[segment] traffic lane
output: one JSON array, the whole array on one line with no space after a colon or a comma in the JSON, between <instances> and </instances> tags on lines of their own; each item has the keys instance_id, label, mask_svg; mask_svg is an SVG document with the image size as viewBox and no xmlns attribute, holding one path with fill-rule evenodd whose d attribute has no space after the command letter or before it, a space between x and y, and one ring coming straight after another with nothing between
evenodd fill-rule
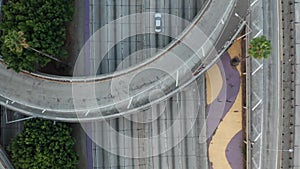
<instances>
[{"instance_id":1,"label":"traffic lane","mask_svg":"<svg viewBox=\"0 0 300 169\"><path fill-rule=\"evenodd\" d=\"M227 41L235 34L237 29L236 25L238 25L238 23L245 21L245 19L248 13L248 5L244 5L248 3L248 0L238 0L236 4L235 5L234 9L231 13L231 16L228 22L228 23L224 29L223 32L226 32L226 34L221 34L223 35L217 38L219 38L217 42L218 43L214 45L218 52L218 50L222 49L222 48L226 42ZM238 16L236 16L236 14L237 12Z\"/></svg>"},{"instance_id":2,"label":"traffic lane","mask_svg":"<svg viewBox=\"0 0 300 169\"><path fill-rule=\"evenodd\" d=\"M144 166L148 166L152 168L160 168L161 165L171 168L192 168L207 168L207 156L199 152L206 152L207 147L204 143L198 144L198 137L205 124L205 111L201 111L196 119L186 115L190 113L183 113L182 116L178 117L178 111L191 111L191 106L187 105L194 101L197 107L200 100L200 105L205 104L205 99L201 100L197 97L196 98L193 90L187 90L190 91L179 97L180 101L176 99L176 96L167 101L167 102L152 106L152 113L143 112L116 119L108 120L104 122L94 122L94 136L96 140L107 148L105 152L99 145L96 145L96 154L101 158L96 158L97 161L103 161L103 159L108 159L105 163L97 162L95 167L109 168L117 165L120 167L129 166L132 168L136 168ZM155 153L161 152L161 148L165 149L165 146L169 147L173 145L175 141L180 141L179 145L175 144L174 148L157 156ZM180 124L175 128L166 134L162 131L169 129L169 126L173 126L176 120L180 120ZM117 136L113 131L117 131L120 133L135 139L123 139ZM202 82L199 87L200 92L204 90L204 85ZM185 136L185 140L178 140L178 135ZM161 134L158 140L151 137ZM196 122L192 125L188 123L192 119ZM118 152L119 157L111 153L106 152ZM205 98L203 91L200 98ZM149 153L150 157L142 158ZM132 156L141 158L136 159L130 158ZM153 121L150 123L142 123L147 121ZM117 147L113 146L118 143ZM180 108L177 104L180 103ZM134 123L138 121L141 123ZM184 132L188 130L188 133Z\"/></svg>"},{"instance_id":3,"label":"traffic lane","mask_svg":"<svg viewBox=\"0 0 300 169\"><path fill-rule=\"evenodd\" d=\"M262 132L262 146L261 159L262 161L261 168L278 168L280 165L280 151L275 151L281 149L279 145L281 138L281 114L282 110L281 107L280 76L280 62L277 50L280 48L278 41L280 37L278 35L279 28L278 17L278 9L277 4L269 0L264 2L264 32L266 33L267 37L271 39L273 49L269 59L265 60L264 65L264 92L264 97L263 126L264 130Z\"/></svg>"},{"instance_id":4,"label":"traffic lane","mask_svg":"<svg viewBox=\"0 0 300 169\"><path fill-rule=\"evenodd\" d=\"M44 93L49 91L47 85L53 85L50 81L51 84L46 84L50 82L48 80L45 83L44 79L41 83L43 83L43 90L39 91L41 87L34 88L36 92L32 92L33 94L38 95L42 92L42 96L49 97L47 96L52 94L55 95L54 100L50 100L48 103L51 111L52 110L53 110L57 112L66 111L66 112L69 110L63 109L68 107L66 106L73 106L75 102L72 102L73 97L70 97L71 92L68 94L62 92L52 91L48 94ZM103 93L101 91L101 97L103 97L103 100L102 100L98 98L100 104L111 103L113 103L109 101L112 101L112 97L108 92L110 91L104 86L109 84L110 83L106 81L102 89ZM224 11L220 10L216 11L210 8L208 8L209 12L205 13L206 17L205 18L204 14L201 19L203 20L207 20L206 25L208 21L215 22L219 21L219 15L213 17L210 15L212 12L216 15L216 13L224 13ZM94 98L90 98L89 94L88 98L84 98L81 96L78 97L76 101L78 101L79 107L82 111L86 111L88 110L86 105L90 105L85 102L89 102L92 101L91 103L95 101ZM41 111L44 110L44 105L48 105L46 104L41 104L41 102L46 101L42 97L32 97L35 98L41 98L43 99L38 100L37 104L41 105L43 105L43 107L38 107ZM218 6L215 8L223 8L226 3L221 1L220 2L216 2L212 4ZM37 101L35 100L28 100L27 104L25 105L30 105L35 104L36 107L36 103L31 103ZM3 81L7 81L12 76L10 75L4 77L8 79L2 79ZM33 81L28 81L30 80L26 79L24 81L31 83L31 84L37 82L32 79ZM159 63L163 57L161 57L154 61L157 63ZM22 88L27 87L23 85L22 81L21 81L18 83L13 83L16 84L22 84ZM52 82L56 85L56 89L59 86L57 82ZM32 90L32 85L28 85L28 86L31 90L29 90L29 92ZM12 74L13 78L17 78L19 76L17 75L13 75ZM63 114L65 115L60 114L59 116L67 116L70 114ZM68 97L70 98L62 99L61 100L60 94L63 98ZM68 111L74 111L74 109L71 109ZM231 9L231 7L229 7L225 9ZM19 96L18 99L13 99L16 100L20 100ZM15 87L16 90L20 87ZM210 31L214 30L215 29L210 29ZM7 89L6 92L11 90ZM24 103L23 101L21 98L21 102ZM49 112L47 111L46 110L45 114ZM6 73L9 71L3 71ZM59 87L60 90L63 87ZM80 92L82 90L76 90ZM209 14L209 18L207 18L207 17ZM2 65L4 69L6 68ZM62 90L60 91L64 91L66 90ZM69 87L68 85L66 88ZM198 45L201 46L201 44ZM71 103L71 105L68 104Z\"/></svg>"}]
</instances>

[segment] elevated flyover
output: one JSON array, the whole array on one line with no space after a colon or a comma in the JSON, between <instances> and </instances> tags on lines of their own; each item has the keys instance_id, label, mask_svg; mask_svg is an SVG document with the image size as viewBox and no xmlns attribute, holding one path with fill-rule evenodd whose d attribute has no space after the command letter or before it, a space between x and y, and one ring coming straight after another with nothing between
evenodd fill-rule
<instances>
[{"instance_id":1,"label":"elevated flyover","mask_svg":"<svg viewBox=\"0 0 300 169\"><path fill-rule=\"evenodd\" d=\"M32 116L56 120L70 121L89 120L112 118L146 108L151 104L156 103L168 98L188 86L211 66L215 63L218 58L231 44L242 28L245 24L244 19L247 13L247 0L234 0L228 1L214 0L209 2L203 11L197 15L195 19L190 26L188 26L176 40L155 56L138 65L112 74L90 77L62 77L43 75L25 72L17 74L11 70L7 70L5 64L0 64L0 104L10 109Z\"/></svg>"}]
</instances>

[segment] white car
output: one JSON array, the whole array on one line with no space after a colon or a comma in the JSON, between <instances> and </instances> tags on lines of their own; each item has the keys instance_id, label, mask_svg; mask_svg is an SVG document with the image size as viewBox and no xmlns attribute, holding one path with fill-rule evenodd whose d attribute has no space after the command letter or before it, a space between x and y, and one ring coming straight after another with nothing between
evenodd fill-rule
<instances>
[{"instance_id":1,"label":"white car","mask_svg":"<svg viewBox=\"0 0 300 169\"><path fill-rule=\"evenodd\" d=\"M162 15L160 13L156 13L154 17L155 17L155 32L158 33L162 31Z\"/></svg>"}]
</instances>

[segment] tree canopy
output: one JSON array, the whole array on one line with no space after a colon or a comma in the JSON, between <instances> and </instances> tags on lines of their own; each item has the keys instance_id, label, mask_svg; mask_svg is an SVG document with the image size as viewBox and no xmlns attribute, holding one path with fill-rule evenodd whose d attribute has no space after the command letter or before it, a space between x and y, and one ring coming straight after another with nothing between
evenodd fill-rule
<instances>
[{"instance_id":1,"label":"tree canopy","mask_svg":"<svg viewBox=\"0 0 300 169\"><path fill-rule=\"evenodd\" d=\"M24 127L24 131L19 134L16 138L12 140L8 147L8 151L11 155L13 164L16 169L66 169L72 169L77 168L78 158L77 154L73 148L75 144L75 140L71 135L71 128L67 124L58 122L55 124L51 121L39 119L32 119L25 122Z\"/></svg>"},{"instance_id":2,"label":"tree canopy","mask_svg":"<svg viewBox=\"0 0 300 169\"><path fill-rule=\"evenodd\" d=\"M262 37L253 38L250 42L249 48L248 51L249 55L250 55L255 58L258 59L268 58L271 52L271 41L267 40L265 36L260 36Z\"/></svg>"},{"instance_id":3,"label":"tree canopy","mask_svg":"<svg viewBox=\"0 0 300 169\"><path fill-rule=\"evenodd\" d=\"M12 52L17 53L21 53L23 52L23 48L28 48L28 44L26 43L26 39L23 37L24 33L20 31L19 32L13 31L9 31L7 35L4 36L4 46L5 46Z\"/></svg>"},{"instance_id":4,"label":"tree canopy","mask_svg":"<svg viewBox=\"0 0 300 169\"><path fill-rule=\"evenodd\" d=\"M66 31L66 27L65 23L72 20L74 11L74 7L73 0L9 0L2 8L2 21L0 24L0 29L2 33L0 40L1 49L0 50L4 60L8 64L8 68L11 68L17 71L23 70L33 71L37 63L42 67L46 65L50 60L50 59L33 50L15 50L10 50L10 46L8 46L3 42L12 36L6 36L12 31L19 32L23 32L23 38L26 39L28 45L31 47L49 55L57 57L59 59L67 58L67 51L62 47L65 45ZM19 45L19 47L25 47Z\"/></svg>"}]
</instances>

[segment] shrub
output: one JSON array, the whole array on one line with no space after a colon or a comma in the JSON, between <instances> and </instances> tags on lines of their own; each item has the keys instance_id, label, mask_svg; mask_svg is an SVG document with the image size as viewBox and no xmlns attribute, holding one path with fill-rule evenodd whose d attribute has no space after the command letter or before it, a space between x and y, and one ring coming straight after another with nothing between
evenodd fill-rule
<instances>
[{"instance_id":1,"label":"shrub","mask_svg":"<svg viewBox=\"0 0 300 169\"><path fill-rule=\"evenodd\" d=\"M271 52L271 41L267 40L265 36L260 36L262 37L253 38L250 42L248 53L253 57L258 59L267 58L268 58Z\"/></svg>"},{"instance_id":2,"label":"shrub","mask_svg":"<svg viewBox=\"0 0 300 169\"><path fill-rule=\"evenodd\" d=\"M72 169L77 168L78 158L77 154L73 148L75 141L71 136L71 128L67 124L61 123L57 123L55 124L51 121L39 119L32 119L25 122L24 127L24 131L19 134L16 138L12 140L8 147L8 151L11 155L13 164L16 169L62 169L60 168L68 169Z\"/></svg>"},{"instance_id":3,"label":"shrub","mask_svg":"<svg viewBox=\"0 0 300 169\"><path fill-rule=\"evenodd\" d=\"M12 68L18 71L22 69L30 71L34 70L36 64L38 64L42 67L46 65L50 60L50 59L32 50L25 50L21 53L17 53L9 50L7 46L3 45L5 36L7 35L9 31L20 31L24 33L24 37L30 47L37 49L52 56L55 56L60 59L66 58L68 54L63 47L65 43L66 31L65 23L71 21L73 16L74 10L73 0L10 0L8 3L3 5L2 10L2 21L0 25L0 29L2 33L0 40L1 49L0 50L4 60L8 64L8 68Z\"/></svg>"}]
</instances>

